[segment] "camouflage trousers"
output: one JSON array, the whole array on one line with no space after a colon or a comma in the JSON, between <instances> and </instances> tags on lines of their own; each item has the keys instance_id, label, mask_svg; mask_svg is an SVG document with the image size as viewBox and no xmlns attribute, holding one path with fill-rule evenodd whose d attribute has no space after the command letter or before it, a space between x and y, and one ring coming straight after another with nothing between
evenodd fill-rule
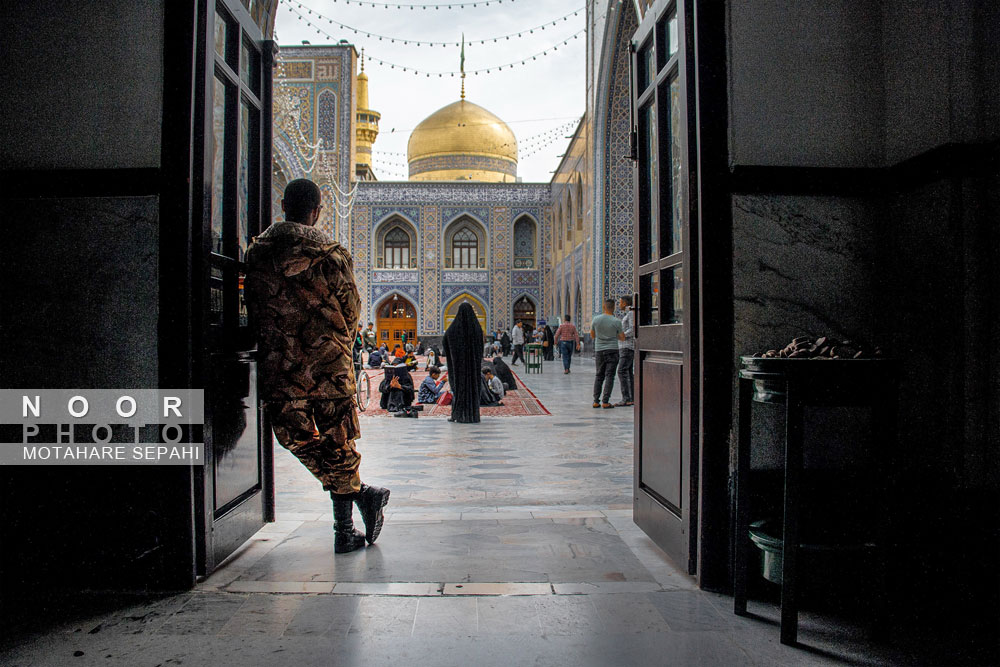
<instances>
[{"instance_id":1,"label":"camouflage trousers","mask_svg":"<svg viewBox=\"0 0 1000 667\"><path fill-rule=\"evenodd\" d=\"M360 492L359 468L361 456L355 447L355 439L360 438L360 428L353 398L331 399L297 400L282 402L270 402L265 405L275 435L280 444L296 456L323 485L325 490L340 494Z\"/></svg>"}]
</instances>

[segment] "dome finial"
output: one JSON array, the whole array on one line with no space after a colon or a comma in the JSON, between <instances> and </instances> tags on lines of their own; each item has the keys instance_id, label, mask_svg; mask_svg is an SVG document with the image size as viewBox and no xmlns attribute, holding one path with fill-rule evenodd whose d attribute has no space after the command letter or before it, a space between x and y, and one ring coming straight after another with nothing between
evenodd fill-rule
<instances>
[{"instance_id":1,"label":"dome finial","mask_svg":"<svg viewBox=\"0 0 1000 667\"><path fill-rule=\"evenodd\" d=\"M361 58L360 67L361 73L364 73L364 47L362 47L361 54Z\"/></svg>"},{"instance_id":2,"label":"dome finial","mask_svg":"<svg viewBox=\"0 0 1000 667\"><path fill-rule=\"evenodd\" d=\"M465 74L464 65L465 61L464 40L464 31L462 34L461 51L460 60L461 82L461 99L464 100L465 98Z\"/></svg>"}]
</instances>

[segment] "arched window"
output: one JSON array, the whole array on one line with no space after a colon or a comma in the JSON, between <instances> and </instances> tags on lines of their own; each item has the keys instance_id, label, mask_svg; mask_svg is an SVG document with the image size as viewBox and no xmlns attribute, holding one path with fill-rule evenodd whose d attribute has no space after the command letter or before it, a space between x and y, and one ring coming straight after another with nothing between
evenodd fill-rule
<instances>
[{"instance_id":1,"label":"arched window","mask_svg":"<svg viewBox=\"0 0 1000 667\"><path fill-rule=\"evenodd\" d=\"M380 227L377 238L377 249L376 268L395 269L416 269L416 231L408 222L401 218L395 218Z\"/></svg>"},{"instance_id":2,"label":"arched window","mask_svg":"<svg viewBox=\"0 0 1000 667\"><path fill-rule=\"evenodd\" d=\"M563 246L562 233L564 221L563 220L563 215L562 206L560 205L556 210L555 214L557 229L556 237L558 250L562 250Z\"/></svg>"},{"instance_id":3,"label":"arched window","mask_svg":"<svg viewBox=\"0 0 1000 667\"><path fill-rule=\"evenodd\" d=\"M578 231L583 229L584 209L584 203L583 199L584 193L581 179L578 175L576 186L577 205L576 228Z\"/></svg>"},{"instance_id":4,"label":"arched window","mask_svg":"<svg viewBox=\"0 0 1000 667\"><path fill-rule=\"evenodd\" d=\"M447 228L445 240L445 268L466 269L486 268L485 233L481 226L471 219L466 218L451 225Z\"/></svg>"},{"instance_id":5,"label":"arched window","mask_svg":"<svg viewBox=\"0 0 1000 667\"><path fill-rule=\"evenodd\" d=\"M572 234L573 228L573 220L575 216L576 202L574 202L573 196L567 191L566 199L568 204L565 207L566 214L565 223L565 239L567 242L567 248L571 247Z\"/></svg>"},{"instance_id":6,"label":"arched window","mask_svg":"<svg viewBox=\"0 0 1000 667\"><path fill-rule=\"evenodd\" d=\"M464 227L457 232L453 237L452 244L452 263L454 268L478 268L479 256L478 236L468 227Z\"/></svg>"},{"instance_id":7,"label":"arched window","mask_svg":"<svg viewBox=\"0 0 1000 667\"><path fill-rule=\"evenodd\" d=\"M514 252L513 269L529 269L535 267L536 237L536 226L533 220L526 216L522 216L515 222L513 239L514 243Z\"/></svg>"},{"instance_id":8,"label":"arched window","mask_svg":"<svg viewBox=\"0 0 1000 667\"><path fill-rule=\"evenodd\" d=\"M402 228L397 226L385 234L384 249L385 267L394 269L401 268L409 268L410 262L410 240L409 236Z\"/></svg>"}]
</instances>

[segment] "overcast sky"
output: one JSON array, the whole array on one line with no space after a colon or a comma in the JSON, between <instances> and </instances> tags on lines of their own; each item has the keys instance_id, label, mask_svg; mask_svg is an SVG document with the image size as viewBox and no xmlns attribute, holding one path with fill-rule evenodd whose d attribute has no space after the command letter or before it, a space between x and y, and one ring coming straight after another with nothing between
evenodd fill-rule
<instances>
[{"instance_id":1,"label":"overcast sky","mask_svg":"<svg viewBox=\"0 0 1000 667\"><path fill-rule=\"evenodd\" d=\"M432 72L458 71L460 47L393 44L328 23L327 18L366 31L394 38L459 42L465 32L466 72L529 58L529 64L488 74L466 75L466 99L488 109L509 124L519 141L518 175L526 182L548 182L568 144L569 127L585 109L585 44L584 35L532 62L530 56L561 42L585 27L584 0L504 0L499 4L458 9L388 9L339 0L281 0L275 28L280 45L298 45L305 39L314 45L335 43L344 38L370 55L395 64ZM375 145L376 173L381 180L399 180L404 171L406 146L411 129L436 110L460 98L460 77L406 73L368 60L366 71L370 78L370 104L381 113L380 133ZM483 45L469 42L527 30L580 9L579 14L535 33ZM555 142L528 157L530 137L562 127ZM296 10L328 34L320 34L297 17ZM399 0L405 5L415 0Z\"/></svg>"}]
</instances>

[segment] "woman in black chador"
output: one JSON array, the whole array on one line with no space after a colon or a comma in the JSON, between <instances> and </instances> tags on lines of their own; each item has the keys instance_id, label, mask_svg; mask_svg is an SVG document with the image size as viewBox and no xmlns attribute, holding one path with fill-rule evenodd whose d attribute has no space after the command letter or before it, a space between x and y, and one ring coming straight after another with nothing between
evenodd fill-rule
<instances>
[{"instance_id":1,"label":"woman in black chador","mask_svg":"<svg viewBox=\"0 0 1000 667\"><path fill-rule=\"evenodd\" d=\"M545 344L543 354L543 359L546 361L550 361L554 360L554 352L555 344L553 330L546 324L544 328L544 340Z\"/></svg>"},{"instance_id":2,"label":"woman in black chador","mask_svg":"<svg viewBox=\"0 0 1000 667\"><path fill-rule=\"evenodd\" d=\"M454 396L451 421L465 423L478 423L480 419L480 372L483 346L483 332L470 304L462 303L454 320L445 333L443 341L443 352L446 359L450 385Z\"/></svg>"},{"instance_id":3,"label":"woman in black chador","mask_svg":"<svg viewBox=\"0 0 1000 667\"><path fill-rule=\"evenodd\" d=\"M508 332L504 331L500 339L501 343L501 351L503 356L507 356L510 355L512 342L511 338Z\"/></svg>"},{"instance_id":4,"label":"woman in black chador","mask_svg":"<svg viewBox=\"0 0 1000 667\"><path fill-rule=\"evenodd\" d=\"M515 378L509 367L501 357L495 357L492 362L494 375L499 378L504 385L507 391L516 390L517 386Z\"/></svg>"}]
</instances>

